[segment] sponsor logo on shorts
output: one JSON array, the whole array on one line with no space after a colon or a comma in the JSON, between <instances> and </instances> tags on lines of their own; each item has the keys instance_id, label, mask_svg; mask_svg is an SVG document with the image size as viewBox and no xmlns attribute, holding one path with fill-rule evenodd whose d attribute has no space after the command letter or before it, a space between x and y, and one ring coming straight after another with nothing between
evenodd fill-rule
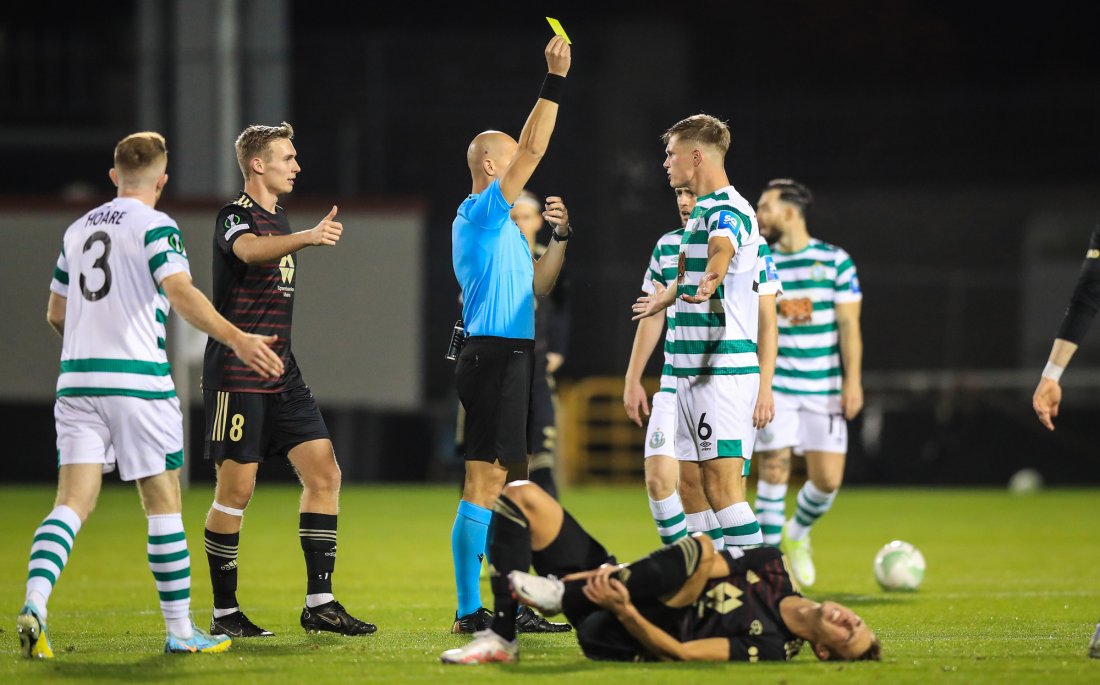
<instances>
[{"instance_id":1,"label":"sponsor logo on shorts","mask_svg":"<svg viewBox=\"0 0 1100 685\"><path fill-rule=\"evenodd\" d=\"M700 449L704 451L710 450L714 446L711 442L705 440L699 443Z\"/></svg>"},{"instance_id":2,"label":"sponsor logo on shorts","mask_svg":"<svg viewBox=\"0 0 1100 685\"><path fill-rule=\"evenodd\" d=\"M649 446L654 449L659 448L664 445L666 441L663 433L659 428L653 432L649 442Z\"/></svg>"}]
</instances>

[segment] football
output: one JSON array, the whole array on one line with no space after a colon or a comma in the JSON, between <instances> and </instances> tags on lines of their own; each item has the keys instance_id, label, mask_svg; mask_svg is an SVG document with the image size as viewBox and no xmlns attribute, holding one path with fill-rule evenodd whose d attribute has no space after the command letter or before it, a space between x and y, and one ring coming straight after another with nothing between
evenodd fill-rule
<instances>
[{"instance_id":1,"label":"football","mask_svg":"<svg viewBox=\"0 0 1100 685\"><path fill-rule=\"evenodd\" d=\"M874 558L873 569L875 579L885 591L914 591L919 587L923 579L926 566L924 557L919 550L907 542L895 540L882 547Z\"/></svg>"}]
</instances>

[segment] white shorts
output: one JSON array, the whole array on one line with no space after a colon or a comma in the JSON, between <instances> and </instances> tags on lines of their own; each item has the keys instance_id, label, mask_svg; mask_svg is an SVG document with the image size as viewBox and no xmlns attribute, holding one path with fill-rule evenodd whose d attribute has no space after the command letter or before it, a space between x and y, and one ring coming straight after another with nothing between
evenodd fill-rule
<instances>
[{"instance_id":1,"label":"white shorts","mask_svg":"<svg viewBox=\"0 0 1100 685\"><path fill-rule=\"evenodd\" d=\"M688 378L677 378L676 395L678 402L676 445L676 458L685 461L706 461L717 458L741 458L745 460L744 468L747 475L756 435L752 422L759 386L759 374L720 376L696 376Z\"/></svg>"},{"instance_id":2,"label":"white shorts","mask_svg":"<svg viewBox=\"0 0 1100 685\"><path fill-rule=\"evenodd\" d=\"M675 457L675 449L677 405L675 392L656 392L652 398L651 411L647 427L644 457L648 458L652 456L658 456Z\"/></svg>"},{"instance_id":3,"label":"white shorts","mask_svg":"<svg viewBox=\"0 0 1100 685\"><path fill-rule=\"evenodd\" d=\"M183 463L182 416L177 398L151 400L122 396L82 397L59 397L55 404L55 420L59 466L73 464L102 464L104 474L118 468L121 480L130 481L159 474L165 471L180 468Z\"/></svg>"},{"instance_id":4,"label":"white shorts","mask_svg":"<svg viewBox=\"0 0 1100 685\"><path fill-rule=\"evenodd\" d=\"M846 454L848 441L847 424L842 414L834 414L824 413L807 408L799 401L798 397L774 392L776 413L773 421L758 433L756 447L758 451L768 451L794 447L799 454L810 451Z\"/></svg>"}]
</instances>

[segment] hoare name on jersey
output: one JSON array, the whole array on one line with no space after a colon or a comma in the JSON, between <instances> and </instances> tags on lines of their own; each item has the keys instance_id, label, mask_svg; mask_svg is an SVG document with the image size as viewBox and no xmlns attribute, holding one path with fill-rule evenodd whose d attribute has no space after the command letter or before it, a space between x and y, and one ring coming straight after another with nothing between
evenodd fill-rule
<instances>
[{"instance_id":1,"label":"hoare name on jersey","mask_svg":"<svg viewBox=\"0 0 1100 685\"><path fill-rule=\"evenodd\" d=\"M112 210L105 208L88 215L85 226L97 226L103 224L108 224L120 225L127 211Z\"/></svg>"}]
</instances>

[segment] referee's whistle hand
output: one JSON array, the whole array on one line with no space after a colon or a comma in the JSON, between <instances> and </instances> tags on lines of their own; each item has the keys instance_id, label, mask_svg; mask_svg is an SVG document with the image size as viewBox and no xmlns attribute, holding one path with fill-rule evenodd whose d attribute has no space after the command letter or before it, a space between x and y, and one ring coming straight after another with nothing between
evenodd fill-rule
<instances>
[{"instance_id":1,"label":"referee's whistle hand","mask_svg":"<svg viewBox=\"0 0 1100 685\"><path fill-rule=\"evenodd\" d=\"M562 199L557 196L551 196L546 198L545 205L545 210L542 215L546 221L556 228L564 226L569 227L569 220L568 211Z\"/></svg>"}]
</instances>

